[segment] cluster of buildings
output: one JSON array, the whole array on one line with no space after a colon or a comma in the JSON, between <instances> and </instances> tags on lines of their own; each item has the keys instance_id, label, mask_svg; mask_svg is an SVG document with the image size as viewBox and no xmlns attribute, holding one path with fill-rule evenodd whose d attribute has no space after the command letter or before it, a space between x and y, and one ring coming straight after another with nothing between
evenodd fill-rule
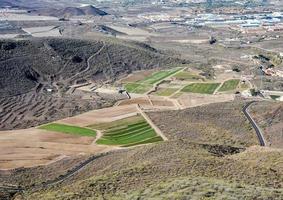
<instances>
[{"instance_id":1,"label":"cluster of buildings","mask_svg":"<svg viewBox=\"0 0 283 200\"><path fill-rule=\"evenodd\" d=\"M229 27L235 29L244 33L255 32L283 31L283 12L275 12L271 13L267 13L247 14L215 14L209 13L201 14L193 15L195 14L177 13L155 13L145 14L139 15L139 18L146 22L177 22L181 23L185 25L199 27L203 26L220 27Z\"/></svg>"},{"instance_id":2,"label":"cluster of buildings","mask_svg":"<svg viewBox=\"0 0 283 200\"><path fill-rule=\"evenodd\" d=\"M283 31L283 12L275 12L273 13L265 13L238 15L239 14L231 15L219 15L207 13L208 14L200 14L193 18L186 20L185 24L196 26L202 26L223 27L228 26L235 29L242 30L240 31L245 32L251 29L258 29L258 30L262 29L266 31Z\"/></svg>"},{"instance_id":3,"label":"cluster of buildings","mask_svg":"<svg viewBox=\"0 0 283 200\"><path fill-rule=\"evenodd\" d=\"M265 69L262 69L262 71L263 71L265 75L269 76L273 76L282 77L283 79L283 71L275 69L269 68Z\"/></svg>"}]
</instances>

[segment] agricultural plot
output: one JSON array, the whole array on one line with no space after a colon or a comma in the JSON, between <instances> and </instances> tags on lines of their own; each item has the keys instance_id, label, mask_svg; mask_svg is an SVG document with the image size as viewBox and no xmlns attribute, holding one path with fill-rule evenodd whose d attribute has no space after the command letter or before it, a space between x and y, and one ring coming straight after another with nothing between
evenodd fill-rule
<instances>
[{"instance_id":1,"label":"agricultural plot","mask_svg":"<svg viewBox=\"0 0 283 200\"><path fill-rule=\"evenodd\" d=\"M179 88L159 88L154 94L158 95L159 96L170 96L179 90L177 89Z\"/></svg>"},{"instance_id":2,"label":"agricultural plot","mask_svg":"<svg viewBox=\"0 0 283 200\"><path fill-rule=\"evenodd\" d=\"M156 72L143 79L136 82L131 82L125 83L124 87L128 92L133 93L141 94L145 93L151 89L155 83L156 83L178 72L179 71L183 69L181 68L173 68L173 69Z\"/></svg>"},{"instance_id":3,"label":"agricultural plot","mask_svg":"<svg viewBox=\"0 0 283 200\"><path fill-rule=\"evenodd\" d=\"M276 100L277 100L282 96L274 95L270 95L271 99Z\"/></svg>"},{"instance_id":4,"label":"agricultural plot","mask_svg":"<svg viewBox=\"0 0 283 200\"><path fill-rule=\"evenodd\" d=\"M200 80L204 81L205 79L202 77L198 75L190 73L191 72L183 71L180 72L173 76L177 79L180 80L186 80L190 81L188 80L195 81Z\"/></svg>"},{"instance_id":5,"label":"agricultural plot","mask_svg":"<svg viewBox=\"0 0 283 200\"><path fill-rule=\"evenodd\" d=\"M132 117L124 119L109 123L104 123L90 126L91 128L103 130L103 135L97 142L97 144L110 145L116 145L126 147L142 144L151 143L155 142L162 141L162 138L156 134L156 132L151 127L144 119L142 116L134 116L136 117Z\"/></svg>"},{"instance_id":6,"label":"agricultural plot","mask_svg":"<svg viewBox=\"0 0 283 200\"><path fill-rule=\"evenodd\" d=\"M234 79L226 81L225 81L221 87L218 91L221 92L229 91L234 90L238 87L240 80L238 79Z\"/></svg>"},{"instance_id":7,"label":"agricultural plot","mask_svg":"<svg viewBox=\"0 0 283 200\"><path fill-rule=\"evenodd\" d=\"M139 81L139 83L148 84L154 84L174 74L183 69L181 68L172 68L174 69L160 71L155 73L141 81Z\"/></svg>"},{"instance_id":8,"label":"agricultural plot","mask_svg":"<svg viewBox=\"0 0 283 200\"><path fill-rule=\"evenodd\" d=\"M128 92L133 93L142 94L148 91L152 88L152 85L141 84L137 83L128 83L124 86L125 88Z\"/></svg>"},{"instance_id":9,"label":"agricultural plot","mask_svg":"<svg viewBox=\"0 0 283 200\"><path fill-rule=\"evenodd\" d=\"M184 92L198 93L203 94L213 94L215 90L219 87L220 83L193 83L191 84L190 84L183 88L181 91Z\"/></svg>"},{"instance_id":10,"label":"agricultural plot","mask_svg":"<svg viewBox=\"0 0 283 200\"><path fill-rule=\"evenodd\" d=\"M83 128L81 127L68 125L55 123L51 123L51 124L44 125L38 128L50 131L58 132L63 133L77 135L82 136L86 136L95 137L96 135L96 131L87 128Z\"/></svg>"}]
</instances>

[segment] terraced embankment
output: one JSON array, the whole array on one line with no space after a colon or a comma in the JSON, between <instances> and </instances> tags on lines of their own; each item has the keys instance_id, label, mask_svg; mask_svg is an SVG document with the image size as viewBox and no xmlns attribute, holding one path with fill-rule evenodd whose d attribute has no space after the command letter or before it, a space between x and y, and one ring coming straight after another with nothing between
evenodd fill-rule
<instances>
[{"instance_id":1,"label":"terraced embankment","mask_svg":"<svg viewBox=\"0 0 283 200\"><path fill-rule=\"evenodd\" d=\"M153 129L141 115L138 115L133 117L127 118L109 123L94 125L90 126L90 128L103 130L103 136L95 142L98 144L109 145L116 145L126 147L144 144L157 142L162 140L162 138L156 134L155 130Z\"/></svg>"},{"instance_id":2,"label":"terraced embankment","mask_svg":"<svg viewBox=\"0 0 283 200\"><path fill-rule=\"evenodd\" d=\"M143 47L134 43L123 43L118 40L114 42L105 41L102 39L98 41L91 41L71 39L41 38L17 41L9 40L0 40L0 130L9 130L17 128L26 128L74 115L90 110L112 105L116 101L125 97L117 94L100 96L93 93L81 93L73 94L71 85L90 82L99 83L106 81L111 82L135 70L152 69L162 66L166 67L182 65L185 61L179 59L173 58L158 51Z\"/></svg>"}]
</instances>

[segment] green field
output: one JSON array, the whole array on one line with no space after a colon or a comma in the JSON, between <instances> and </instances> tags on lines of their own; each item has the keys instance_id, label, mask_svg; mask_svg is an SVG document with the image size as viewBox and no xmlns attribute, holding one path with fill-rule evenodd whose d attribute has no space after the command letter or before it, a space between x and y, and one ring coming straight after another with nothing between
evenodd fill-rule
<instances>
[{"instance_id":1,"label":"green field","mask_svg":"<svg viewBox=\"0 0 283 200\"><path fill-rule=\"evenodd\" d=\"M181 70L183 69L181 68L175 68L168 70L164 70L157 72L156 72L142 80L136 82L130 83L132 82L126 83L124 85L125 89L129 92L132 93L143 94L147 92L152 88L154 84L164 79Z\"/></svg>"},{"instance_id":2,"label":"green field","mask_svg":"<svg viewBox=\"0 0 283 200\"><path fill-rule=\"evenodd\" d=\"M179 90L178 88L160 88L153 94L155 94L159 96L170 96L175 93L175 92Z\"/></svg>"},{"instance_id":3,"label":"green field","mask_svg":"<svg viewBox=\"0 0 283 200\"><path fill-rule=\"evenodd\" d=\"M270 95L271 99L276 100L280 98L282 96L274 95Z\"/></svg>"},{"instance_id":4,"label":"green field","mask_svg":"<svg viewBox=\"0 0 283 200\"><path fill-rule=\"evenodd\" d=\"M78 135L83 136L88 136L95 137L96 135L96 131L86 128L79 127L75 126L68 125L55 123L51 123L51 124L44 125L38 128L50 131L58 132L62 133Z\"/></svg>"},{"instance_id":5,"label":"green field","mask_svg":"<svg viewBox=\"0 0 283 200\"><path fill-rule=\"evenodd\" d=\"M128 83L124 86L125 88L128 92L133 93L141 94L145 93L151 89L154 86L150 85L135 83Z\"/></svg>"},{"instance_id":6,"label":"green field","mask_svg":"<svg viewBox=\"0 0 283 200\"><path fill-rule=\"evenodd\" d=\"M146 78L138 82L138 83L147 84L151 84L151 85L156 83L164 79L181 70L183 69L181 68L172 68L174 69L160 71L152 74L153 75L149 76Z\"/></svg>"},{"instance_id":7,"label":"green field","mask_svg":"<svg viewBox=\"0 0 283 200\"><path fill-rule=\"evenodd\" d=\"M221 87L218 91L221 92L235 90L239 84L240 80L238 79L230 79L232 80L225 81Z\"/></svg>"},{"instance_id":8,"label":"green field","mask_svg":"<svg viewBox=\"0 0 283 200\"><path fill-rule=\"evenodd\" d=\"M220 83L194 83L190 84L183 88L181 91L184 92L198 93L205 94L213 94L215 90L216 90L218 86L219 88Z\"/></svg>"},{"instance_id":9,"label":"green field","mask_svg":"<svg viewBox=\"0 0 283 200\"><path fill-rule=\"evenodd\" d=\"M137 145L142 144L151 143L155 142L162 141L162 138L156 134L156 133L146 121L140 116L135 116L137 117L132 117L121 120L119 120L115 122L99 124L90 126L90 127L99 129L103 129L103 135L97 142L97 144L110 145L116 145L125 147Z\"/></svg>"},{"instance_id":10,"label":"green field","mask_svg":"<svg viewBox=\"0 0 283 200\"><path fill-rule=\"evenodd\" d=\"M204 80L202 81L206 80L202 77L198 75L196 75L186 71L182 71L173 76L176 78L180 80L193 80L191 81L199 80Z\"/></svg>"},{"instance_id":11,"label":"green field","mask_svg":"<svg viewBox=\"0 0 283 200\"><path fill-rule=\"evenodd\" d=\"M114 121L110 123L107 122L105 123L94 124L89 126L88 127L92 129L102 130L113 129L116 127L126 127L130 124L142 122L144 121L144 118L139 115L137 115L135 116L126 118Z\"/></svg>"}]
</instances>

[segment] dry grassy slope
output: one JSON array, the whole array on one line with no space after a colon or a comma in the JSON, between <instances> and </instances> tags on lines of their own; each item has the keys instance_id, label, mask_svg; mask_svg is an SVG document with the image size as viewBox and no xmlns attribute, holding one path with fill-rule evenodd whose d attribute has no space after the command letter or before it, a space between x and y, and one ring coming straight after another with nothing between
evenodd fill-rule
<instances>
[{"instance_id":1,"label":"dry grassy slope","mask_svg":"<svg viewBox=\"0 0 283 200\"><path fill-rule=\"evenodd\" d=\"M280 199L283 194L283 150L255 147L246 147L258 143L252 131L240 112L243 102L232 102L224 104L220 103L202 107L192 108L182 111L150 113L150 117L165 131L165 124L168 129L164 133L169 137L169 141L116 151L97 159L74 176L58 185L38 191L34 193L30 192L25 193L25 199L159 199L187 199L190 195L196 199L219 199L223 198L230 199ZM6 177L0 174L0 181L14 184L29 185L52 179L68 170L63 164L51 164L48 168L42 167L14 171L12 176ZM211 127L216 127L227 135L224 139L215 135L213 137L208 134ZM201 122L208 124L206 132L198 126ZM193 129L187 129L185 124L193 124ZM194 130L194 135L190 135L188 130ZM222 108L222 116L218 115ZM243 147L233 147L234 145Z\"/></svg>"},{"instance_id":2,"label":"dry grassy slope","mask_svg":"<svg viewBox=\"0 0 283 200\"><path fill-rule=\"evenodd\" d=\"M123 74L129 73L133 70L154 68L157 67L167 67L181 64L183 61L171 58L154 51L148 48L133 44L130 45L126 44L97 41L88 41L69 39L32 39L30 40L18 41L4 40L0 41L0 68L1 72L0 77L0 96L7 96L16 95L28 92L34 88L38 83L49 84L53 82L58 82L61 77L61 83L66 79L71 77L87 68L87 60L103 47L102 51L95 56L90 60L91 68L86 72L72 79L73 82L81 78L93 79L106 78L112 80Z\"/></svg>"},{"instance_id":3,"label":"dry grassy slope","mask_svg":"<svg viewBox=\"0 0 283 200\"><path fill-rule=\"evenodd\" d=\"M94 94L90 94L91 99L86 100L74 95L65 95L69 88L70 84L91 80L97 81L104 80L114 81L118 77L139 69L149 69L159 67L171 67L182 64L182 60L169 57L144 44L107 40L91 41L71 39L64 39L46 38L44 39L35 39L19 41L7 40L0 40L0 130L8 130L16 128L25 128L37 125L105 106L108 106L118 99L124 97L118 96L104 97L99 97ZM53 88L53 94L45 92L49 88Z\"/></svg>"},{"instance_id":4,"label":"dry grassy slope","mask_svg":"<svg viewBox=\"0 0 283 200\"><path fill-rule=\"evenodd\" d=\"M154 144L114 153L97 160L87 167L74 177L61 185L31 194L27 193L25 197L29 199L110 199L147 199L156 197L168 199L181 199L191 195L195 198L204 198L208 197L215 198L226 197L229 199L236 198L241 199L246 198L265 199L270 196L273 199L279 199L283 195L282 184L283 177L282 166L283 152L275 152L271 151L263 154L257 154L252 152L242 153L236 155L222 154L230 147L205 145L193 143L183 140L176 140L158 144ZM269 159L263 159L268 155ZM275 164L269 161L276 161Z\"/></svg>"},{"instance_id":5,"label":"dry grassy slope","mask_svg":"<svg viewBox=\"0 0 283 200\"><path fill-rule=\"evenodd\" d=\"M250 109L251 113L252 114L259 125L263 130L265 139L266 139L268 143L271 147L282 148L283 148L283 103L281 102L275 102L265 101L263 102L258 102L252 105Z\"/></svg>"},{"instance_id":6,"label":"dry grassy slope","mask_svg":"<svg viewBox=\"0 0 283 200\"><path fill-rule=\"evenodd\" d=\"M188 139L195 142L212 143L239 146L249 146L258 144L258 140L254 131L251 127L248 121L242 113L242 108L245 102L235 101L231 103L219 103L202 106L179 111L155 112L149 114L155 124L160 127L169 139Z\"/></svg>"}]
</instances>

